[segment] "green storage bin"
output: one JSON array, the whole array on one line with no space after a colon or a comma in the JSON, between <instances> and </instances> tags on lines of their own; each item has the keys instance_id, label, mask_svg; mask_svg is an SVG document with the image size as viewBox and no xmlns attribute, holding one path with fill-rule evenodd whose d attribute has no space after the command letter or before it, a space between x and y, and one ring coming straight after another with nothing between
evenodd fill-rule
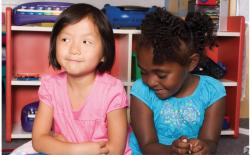
<instances>
[{"instance_id":1,"label":"green storage bin","mask_svg":"<svg viewBox=\"0 0 250 155\"><path fill-rule=\"evenodd\" d=\"M132 80L134 81L140 78L141 78L141 72L139 67L138 66L136 55L136 53L134 50L132 53Z\"/></svg>"}]
</instances>

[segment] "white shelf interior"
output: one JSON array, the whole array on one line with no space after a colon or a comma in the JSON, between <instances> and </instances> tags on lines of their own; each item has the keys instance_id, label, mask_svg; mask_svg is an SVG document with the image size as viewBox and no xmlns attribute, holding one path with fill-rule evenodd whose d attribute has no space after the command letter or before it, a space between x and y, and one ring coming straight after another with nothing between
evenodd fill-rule
<instances>
[{"instance_id":1,"label":"white shelf interior","mask_svg":"<svg viewBox=\"0 0 250 155\"><path fill-rule=\"evenodd\" d=\"M11 136L12 139L27 139L32 138L32 133L30 132L25 132L22 128L21 123L17 123L15 124L14 124Z\"/></svg>"},{"instance_id":2,"label":"white shelf interior","mask_svg":"<svg viewBox=\"0 0 250 155\"><path fill-rule=\"evenodd\" d=\"M226 129L228 130L223 130L221 131L221 135L234 135L234 131L231 129Z\"/></svg>"},{"instance_id":3,"label":"white shelf interior","mask_svg":"<svg viewBox=\"0 0 250 155\"><path fill-rule=\"evenodd\" d=\"M225 79L221 79L220 81L222 82L225 87L230 87L237 86L237 82Z\"/></svg>"},{"instance_id":4,"label":"white shelf interior","mask_svg":"<svg viewBox=\"0 0 250 155\"><path fill-rule=\"evenodd\" d=\"M47 32L51 32L52 31L52 27L48 27L34 26L11 26L11 30L16 31L36 31Z\"/></svg>"},{"instance_id":5,"label":"white shelf interior","mask_svg":"<svg viewBox=\"0 0 250 155\"><path fill-rule=\"evenodd\" d=\"M216 36L224 36L233 37L231 36L239 37L240 35L240 33L238 32L216 32Z\"/></svg>"},{"instance_id":6,"label":"white shelf interior","mask_svg":"<svg viewBox=\"0 0 250 155\"><path fill-rule=\"evenodd\" d=\"M35 80L27 81L23 81L14 79L11 81L11 85L18 86L18 85L23 86L39 86L41 84L40 80Z\"/></svg>"}]
</instances>

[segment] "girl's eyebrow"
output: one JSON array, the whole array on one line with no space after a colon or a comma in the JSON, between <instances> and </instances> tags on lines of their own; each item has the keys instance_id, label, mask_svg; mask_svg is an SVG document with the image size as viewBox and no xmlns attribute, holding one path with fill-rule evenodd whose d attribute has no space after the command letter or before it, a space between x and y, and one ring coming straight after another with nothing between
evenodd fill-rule
<instances>
[{"instance_id":1,"label":"girl's eyebrow","mask_svg":"<svg viewBox=\"0 0 250 155\"><path fill-rule=\"evenodd\" d=\"M156 68L151 71L156 72L166 73L166 71L161 69ZM146 69L145 69L141 66L138 64L138 67L142 70L146 71Z\"/></svg>"},{"instance_id":2,"label":"girl's eyebrow","mask_svg":"<svg viewBox=\"0 0 250 155\"><path fill-rule=\"evenodd\" d=\"M61 34L60 32L58 36L69 36L73 35L67 32L61 32Z\"/></svg>"},{"instance_id":3,"label":"girl's eyebrow","mask_svg":"<svg viewBox=\"0 0 250 155\"><path fill-rule=\"evenodd\" d=\"M168 74L170 72L168 71L156 69L152 71L155 73L160 74Z\"/></svg>"},{"instance_id":4,"label":"girl's eyebrow","mask_svg":"<svg viewBox=\"0 0 250 155\"><path fill-rule=\"evenodd\" d=\"M95 36L91 33L89 31L88 33L84 33L80 36L89 37L90 36L91 37ZM70 35L68 36L75 35L69 32L60 32L62 33L58 35Z\"/></svg>"}]
</instances>

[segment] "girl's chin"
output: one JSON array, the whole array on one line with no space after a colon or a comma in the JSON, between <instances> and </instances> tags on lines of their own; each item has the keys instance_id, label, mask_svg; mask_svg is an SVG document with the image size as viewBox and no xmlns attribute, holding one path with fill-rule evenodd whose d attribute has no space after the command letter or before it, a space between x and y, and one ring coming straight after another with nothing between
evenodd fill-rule
<instances>
[{"instance_id":1,"label":"girl's chin","mask_svg":"<svg viewBox=\"0 0 250 155\"><path fill-rule=\"evenodd\" d=\"M73 77L78 77L84 75L84 73L80 72L67 72L68 74L69 75Z\"/></svg>"},{"instance_id":2,"label":"girl's chin","mask_svg":"<svg viewBox=\"0 0 250 155\"><path fill-rule=\"evenodd\" d=\"M170 97L171 96L167 94L163 94L161 93L162 94L157 93L155 94L161 99L166 99Z\"/></svg>"}]
</instances>

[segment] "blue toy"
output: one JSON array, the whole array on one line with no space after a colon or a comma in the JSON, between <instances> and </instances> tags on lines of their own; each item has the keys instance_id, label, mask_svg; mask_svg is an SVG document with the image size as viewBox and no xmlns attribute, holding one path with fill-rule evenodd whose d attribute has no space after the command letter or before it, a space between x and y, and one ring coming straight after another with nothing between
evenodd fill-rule
<instances>
[{"instance_id":1,"label":"blue toy","mask_svg":"<svg viewBox=\"0 0 250 155\"><path fill-rule=\"evenodd\" d=\"M157 8L154 6L150 8L141 7L133 6L112 6L108 4L106 4L103 9L103 11L106 15L113 28L131 28L131 27L135 28L139 28L143 19L144 19L145 15L149 13L154 11Z\"/></svg>"},{"instance_id":2,"label":"blue toy","mask_svg":"<svg viewBox=\"0 0 250 155\"><path fill-rule=\"evenodd\" d=\"M33 2L31 3L26 3L19 5L13 9L13 24L16 25L21 25L37 23L48 22L55 22L57 17L62 11L74 3L55 2Z\"/></svg>"},{"instance_id":3,"label":"blue toy","mask_svg":"<svg viewBox=\"0 0 250 155\"><path fill-rule=\"evenodd\" d=\"M230 121L228 116L225 116L223 122L222 130L223 128L223 130L231 128L230 127Z\"/></svg>"},{"instance_id":4,"label":"blue toy","mask_svg":"<svg viewBox=\"0 0 250 155\"><path fill-rule=\"evenodd\" d=\"M21 113L21 123L23 130L27 132L31 132L32 130L33 124L35 117L35 115L38 109L39 101L34 101L36 102L33 102L24 106Z\"/></svg>"}]
</instances>

